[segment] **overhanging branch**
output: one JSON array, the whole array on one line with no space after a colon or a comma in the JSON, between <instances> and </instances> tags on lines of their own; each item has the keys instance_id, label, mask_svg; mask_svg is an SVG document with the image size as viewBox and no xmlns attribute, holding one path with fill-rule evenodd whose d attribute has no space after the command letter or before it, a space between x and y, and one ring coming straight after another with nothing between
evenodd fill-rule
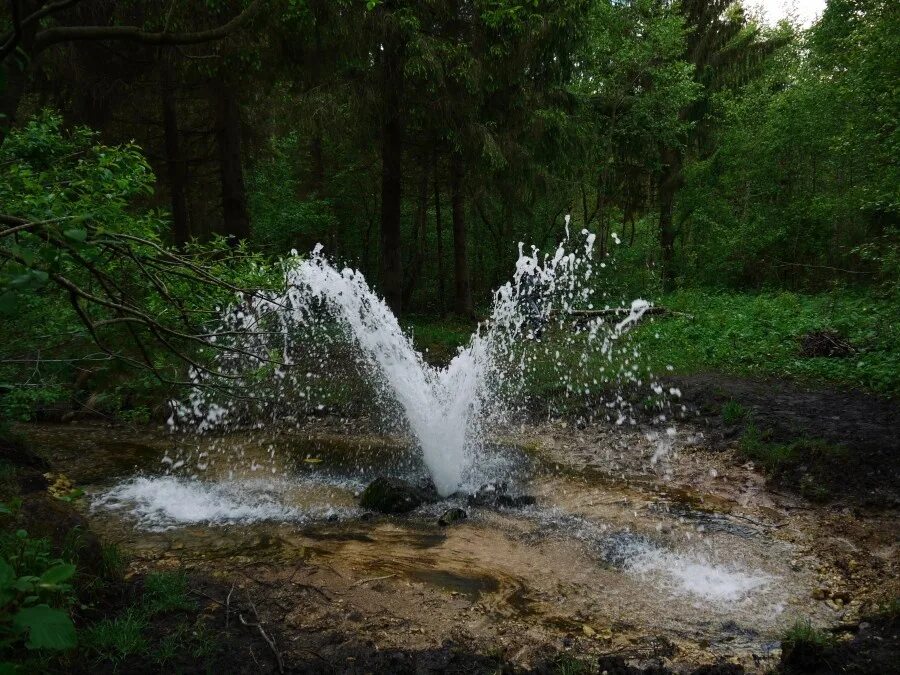
<instances>
[{"instance_id":1,"label":"overhanging branch","mask_svg":"<svg viewBox=\"0 0 900 675\"><path fill-rule=\"evenodd\" d=\"M156 46L196 44L220 40L232 33L254 16L262 4L263 0L255 0L238 15L228 22L215 28L203 31L182 33L168 32L148 32L136 26L55 26L38 32L35 37L33 51L37 53L57 43L80 41L127 41Z\"/></svg>"}]
</instances>

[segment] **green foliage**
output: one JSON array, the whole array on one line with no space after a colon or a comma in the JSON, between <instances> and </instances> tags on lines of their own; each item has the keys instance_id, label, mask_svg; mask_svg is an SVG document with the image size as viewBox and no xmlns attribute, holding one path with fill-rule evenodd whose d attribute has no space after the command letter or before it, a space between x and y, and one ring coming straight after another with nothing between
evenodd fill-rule
<instances>
[{"instance_id":1,"label":"green foliage","mask_svg":"<svg viewBox=\"0 0 900 675\"><path fill-rule=\"evenodd\" d=\"M900 149L896 88L898 15L888 0L837 0L830 2L820 22L806 34L795 35L769 63L764 74L740 90L725 91L712 101L712 112L720 120L712 151L688 166L679 206L684 243L681 271L687 281L708 286L759 287L766 284L821 289L836 280L854 284L895 284L898 244L896 229L900 206L900 169L895 159ZM777 29L789 37L788 27Z\"/></svg>"},{"instance_id":2,"label":"green foliage","mask_svg":"<svg viewBox=\"0 0 900 675\"><path fill-rule=\"evenodd\" d=\"M76 644L75 628L67 609L74 601L73 588L68 582L75 573L75 565L51 558L49 544L45 539L31 539L23 529L13 533L4 532L0 538L0 652L22 644L29 650L61 651L73 648Z\"/></svg>"},{"instance_id":3,"label":"green foliage","mask_svg":"<svg viewBox=\"0 0 900 675\"><path fill-rule=\"evenodd\" d=\"M304 197L298 196L296 185L301 184L308 168L295 159L304 156L299 145L301 141L297 134L291 134L286 137L273 139L270 145L270 155L255 165L249 175L248 183L249 207L251 213L254 244L279 256L286 255L293 249L303 253L309 251L317 242L329 240L338 226L338 221L329 202L313 194Z\"/></svg>"},{"instance_id":4,"label":"green foliage","mask_svg":"<svg viewBox=\"0 0 900 675\"><path fill-rule=\"evenodd\" d=\"M844 383L891 396L900 395L900 335L900 306L895 299L883 299L856 292L809 295L783 292L779 293L741 294L686 290L660 298L657 304L683 314L667 317L655 317L638 328L635 334L641 353L648 358L652 372L664 372L669 365L677 372L698 372L706 369L751 376L784 376L813 381ZM847 339L858 351L847 357L803 357L798 340L808 331L831 329Z\"/></svg>"},{"instance_id":5,"label":"green foliage","mask_svg":"<svg viewBox=\"0 0 900 675\"><path fill-rule=\"evenodd\" d=\"M85 405L94 412L114 414L124 410L131 421L146 421L151 403L159 401L161 381L181 382L185 362L209 358L213 351L202 337L216 308L232 303L239 288L265 288L280 280L279 269L244 249L233 250L222 237L175 252L166 245L169 224L164 214L141 204L152 192L154 177L139 148L133 144L108 146L99 142L95 133L81 127L65 128L58 113L44 112L8 135L0 149L0 200L5 220L0 236L0 313L8 319L0 322L0 414L13 419L28 419L37 407L59 403ZM94 395L82 381L86 373L100 391ZM125 369L142 369L137 376Z\"/></svg>"}]
</instances>

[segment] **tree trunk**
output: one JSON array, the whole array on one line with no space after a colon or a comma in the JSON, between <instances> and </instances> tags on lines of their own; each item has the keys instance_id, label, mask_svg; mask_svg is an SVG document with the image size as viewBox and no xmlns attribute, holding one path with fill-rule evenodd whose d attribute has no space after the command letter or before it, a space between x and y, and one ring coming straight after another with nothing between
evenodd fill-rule
<instances>
[{"instance_id":1,"label":"tree trunk","mask_svg":"<svg viewBox=\"0 0 900 675\"><path fill-rule=\"evenodd\" d=\"M241 240L249 238L250 224L242 165L241 148L242 136L240 110L233 88L220 77L213 83L217 120L216 135L219 161L222 198L222 212L225 235L234 246Z\"/></svg>"},{"instance_id":2,"label":"tree trunk","mask_svg":"<svg viewBox=\"0 0 900 675\"><path fill-rule=\"evenodd\" d=\"M401 222L403 127L401 92L403 84L403 69L402 48L393 40L387 39L382 58L384 115L382 133L381 247L381 275L382 289L387 303L397 315L402 311L403 274L401 252Z\"/></svg>"},{"instance_id":3,"label":"tree trunk","mask_svg":"<svg viewBox=\"0 0 900 675\"><path fill-rule=\"evenodd\" d=\"M181 154L177 110L174 88L173 70L169 55L163 55L161 75L161 98L164 128L167 172L168 176L173 223L173 240L179 248L189 241L190 235L185 187L187 183L185 163Z\"/></svg>"},{"instance_id":4,"label":"tree trunk","mask_svg":"<svg viewBox=\"0 0 900 675\"><path fill-rule=\"evenodd\" d=\"M0 89L0 145L1 147L10 129L15 123L20 101L24 94L28 76L28 70L34 58L33 47L37 25L37 21L24 28L16 52L8 55L0 64L0 82L6 83Z\"/></svg>"},{"instance_id":5,"label":"tree trunk","mask_svg":"<svg viewBox=\"0 0 900 675\"><path fill-rule=\"evenodd\" d=\"M674 200L681 181L680 162L680 154L676 149L664 148L662 154L663 166L659 184L659 231L661 254L661 273L664 290L669 291L674 288L675 280L674 253L675 233L673 220Z\"/></svg>"},{"instance_id":6,"label":"tree trunk","mask_svg":"<svg viewBox=\"0 0 900 675\"><path fill-rule=\"evenodd\" d=\"M451 162L451 191L452 223L454 246L455 297L454 307L455 311L459 316L470 317L474 314L470 280L470 275L467 252L467 235L465 219L465 208L463 190L463 173L462 158L454 151Z\"/></svg>"},{"instance_id":7,"label":"tree trunk","mask_svg":"<svg viewBox=\"0 0 900 675\"><path fill-rule=\"evenodd\" d=\"M310 185L312 191L318 199L322 199L325 177L325 170L322 126L317 112L313 119L314 129L309 148L310 154ZM314 21L314 46L313 57L310 64L312 87L319 87L321 83L322 46L320 24L320 3L314 3L312 8Z\"/></svg>"},{"instance_id":8,"label":"tree trunk","mask_svg":"<svg viewBox=\"0 0 900 675\"><path fill-rule=\"evenodd\" d=\"M436 235L436 253L438 284L438 305L442 315L446 308L446 298L443 243L443 234L441 212L441 204L439 174L438 170L439 166L437 152L435 152L433 161L434 181L435 219Z\"/></svg>"},{"instance_id":9,"label":"tree trunk","mask_svg":"<svg viewBox=\"0 0 900 675\"><path fill-rule=\"evenodd\" d=\"M412 297L418 284L423 265L427 255L427 241L426 236L427 222L429 169L427 161L423 161L420 182L413 240L415 244L408 268L407 281L404 287L402 303L404 307L410 307Z\"/></svg>"}]
</instances>

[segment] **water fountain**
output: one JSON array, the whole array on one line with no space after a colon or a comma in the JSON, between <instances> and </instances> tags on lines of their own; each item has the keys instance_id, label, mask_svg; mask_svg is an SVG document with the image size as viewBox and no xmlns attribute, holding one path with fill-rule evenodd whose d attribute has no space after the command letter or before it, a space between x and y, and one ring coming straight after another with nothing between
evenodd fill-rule
<instances>
[{"instance_id":1,"label":"water fountain","mask_svg":"<svg viewBox=\"0 0 900 675\"><path fill-rule=\"evenodd\" d=\"M445 368L427 364L382 298L372 291L361 272L333 267L318 245L306 259L294 255L284 262L284 291L253 296L225 312L220 330L223 345L232 350L219 354L214 373L196 370L190 374L197 385L187 402L175 402L170 425L203 433L249 425L283 425L284 404L313 406L323 378L338 361L327 349L334 344L349 345L364 377L370 378L382 402L398 410L398 425L409 430L440 496L448 496L461 488L484 455L487 433L523 408L529 396L525 384L535 369L550 370L550 377L571 396L586 396L611 386L612 397L598 405L619 422L633 421L629 402L617 390L625 383L640 383L666 407L661 387L642 369L638 352L619 348L621 338L651 307L645 300L634 300L630 306L597 307L597 272L607 264L594 262L594 235L584 231L582 243L569 250L568 238L550 255L534 249L527 253L521 243L513 279L495 291L489 317ZM223 376L230 380L231 389L254 393L259 401L249 404L244 397L223 397L208 385L222 382ZM545 330L555 329L554 340L541 339ZM258 372L268 368L262 380Z\"/></svg>"},{"instance_id":2,"label":"water fountain","mask_svg":"<svg viewBox=\"0 0 900 675\"><path fill-rule=\"evenodd\" d=\"M567 240L548 255L521 247L513 278L495 292L489 315L447 366L428 364L387 306L356 270L334 268L318 247L307 257L293 256L284 262L284 289L244 298L224 312L217 337L225 347L209 370L191 373L196 386L186 400L175 403L171 423L178 445L166 451L163 470L129 475L94 489L94 515L115 529L125 524L144 548L154 545L167 552L172 541L206 561L211 547L264 558L315 550L323 567L337 565L356 578L400 578L477 598L486 593L516 616L523 593L531 616L546 617L549 625L598 614L605 622L637 624L640 630L680 635L688 623L696 635L714 637L722 617L752 628L729 637L762 651L785 620L785 587L794 599L809 598L809 580L787 566L792 547L720 515L692 511L666 490L666 454L673 450L672 393L648 372L628 333L651 309L647 301L610 302L601 286L604 261L594 258L593 236L585 232L574 246ZM336 450L315 430L328 421L316 417L341 369L348 369L381 410L390 412L401 435L371 437L351 424L342 428ZM358 495L379 475L401 476L414 483L427 479L442 498L401 519L364 517ZM509 480L537 499L493 503L470 499L485 482ZM567 418L552 422L527 400L535 385L550 391L543 401L571 403ZM525 449L523 420L533 419L548 446L538 451ZM440 528L438 518L450 507L465 508L468 519ZM590 411L606 425L572 425L572 409ZM626 468L603 460L618 452L640 459ZM623 447L612 442L599 428L625 439ZM563 440L559 452L550 447L555 433ZM643 397L643 417L630 401Z\"/></svg>"}]
</instances>

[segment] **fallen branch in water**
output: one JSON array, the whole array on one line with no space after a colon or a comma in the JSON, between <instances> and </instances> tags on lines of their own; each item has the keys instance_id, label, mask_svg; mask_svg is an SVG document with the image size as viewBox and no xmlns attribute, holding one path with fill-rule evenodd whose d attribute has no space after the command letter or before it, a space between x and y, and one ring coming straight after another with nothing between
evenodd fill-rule
<instances>
[{"instance_id":1,"label":"fallen branch in water","mask_svg":"<svg viewBox=\"0 0 900 675\"><path fill-rule=\"evenodd\" d=\"M566 311L554 310L549 314L552 316L567 315L578 317L588 317L610 315L626 315L632 312L631 307L617 307L613 308L576 310L570 310ZM694 318L693 314L681 312L658 306L652 306L643 311L643 315L670 316L675 316L690 319Z\"/></svg>"},{"instance_id":2,"label":"fallen branch in water","mask_svg":"<svg viewBox=\"0 0 900 675\"><path fill-rule=\"evenodd\" d=\"M359 586L371 582L389 579L397 576L397 574L390 574L388 575L362 579L358 581L351 584L351 587Z\"/></svg>"}]
</instances>

